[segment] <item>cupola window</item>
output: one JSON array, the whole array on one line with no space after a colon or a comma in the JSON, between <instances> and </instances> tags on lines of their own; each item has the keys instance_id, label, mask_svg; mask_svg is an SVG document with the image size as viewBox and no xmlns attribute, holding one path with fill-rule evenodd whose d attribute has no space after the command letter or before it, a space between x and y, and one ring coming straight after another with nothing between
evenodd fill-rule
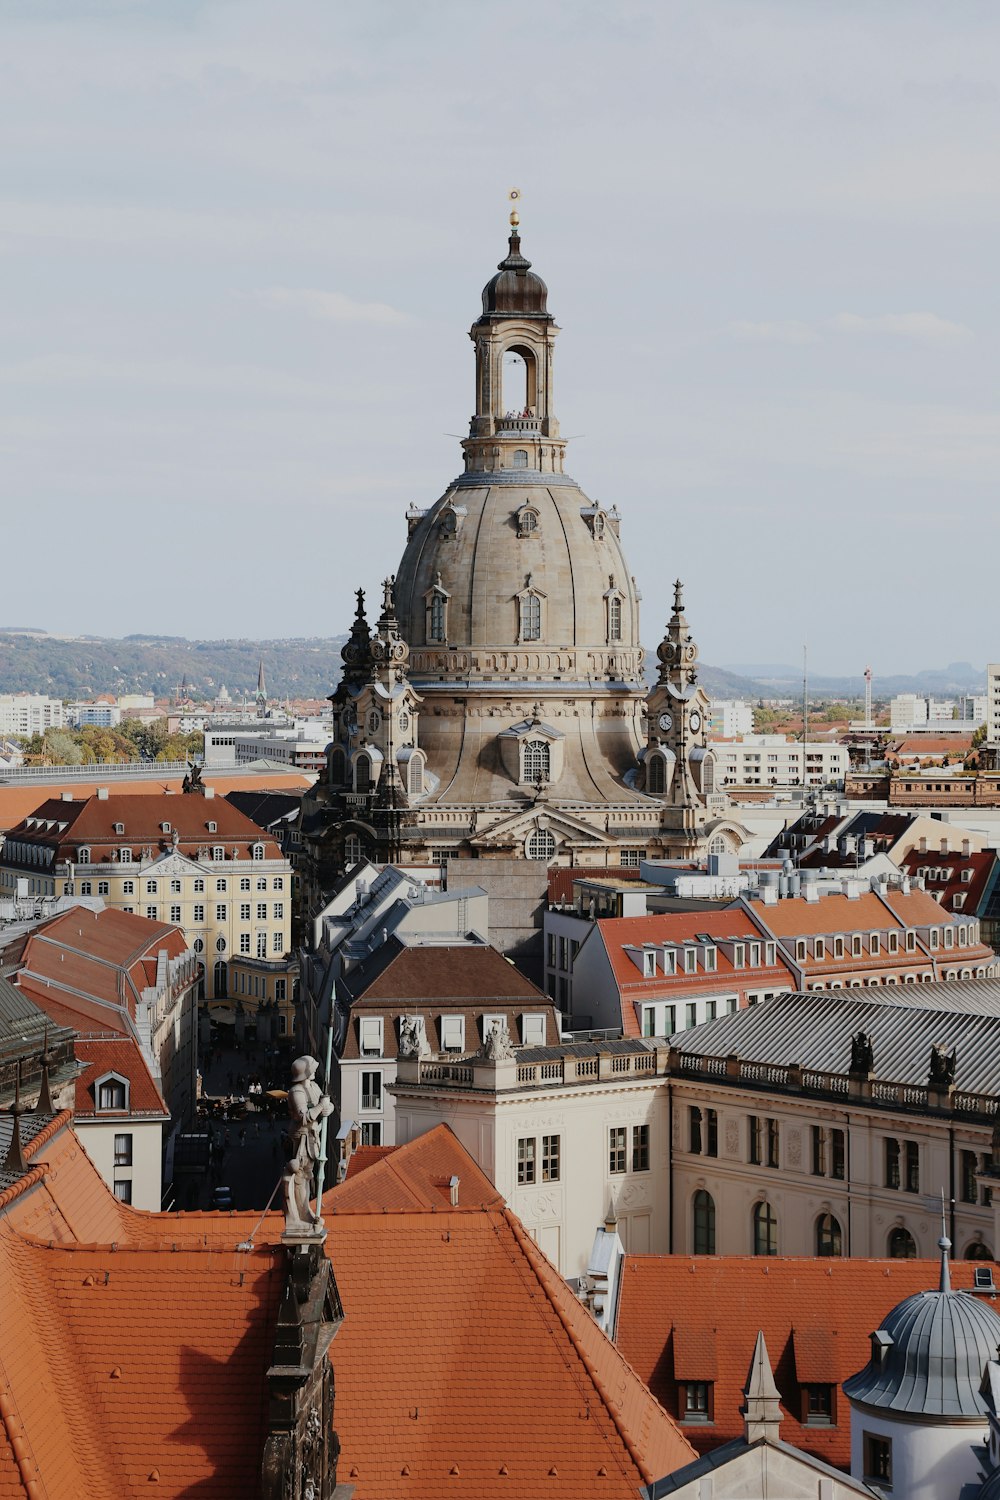
<instances>
[{"instance_id":1,"label":"cupola window","mask_svg":"<svg viewBox=\"0 0 1000 1500\"><path fill-rule=\"evenodd\" d=\"M533 784L549 780L551 769L550 745L544 740L529 740L524 743L522 753L522 780Z\"/></svg>"},{"instance_id":2,"label":"cupola window","mask_svg":"<svg viewBox=\"0 0 1000 1500\"><path fill-rule=\"evenodd\" d=\"M662 755L654 755L649 759L647 771L647 791L652 795L663 795L665 788L665 764Z\"/></svg>"},{"instance_id":3,"label":"cupola window","mask_svg":"<svg viewBox=\"0 0 1000 1500\"><path fill-rule=\"evenodd\" d=\"M622 637L622 601L619 596L615 595L609 599L608 610L608 627L609 641L614 642L620 641Z\"/></svg>"},{"instance_id":4,"label":"cupola window","mask_svg":"<svg viewBox=\"0 0 1000 1500\"><path fill-rule=\"evenodd\" d=\"M517 468L528 468L528 462L529 458L528 451L523 449L519 449L513 451L512 462L512 467Z\"/></svg>"}]
</instances>

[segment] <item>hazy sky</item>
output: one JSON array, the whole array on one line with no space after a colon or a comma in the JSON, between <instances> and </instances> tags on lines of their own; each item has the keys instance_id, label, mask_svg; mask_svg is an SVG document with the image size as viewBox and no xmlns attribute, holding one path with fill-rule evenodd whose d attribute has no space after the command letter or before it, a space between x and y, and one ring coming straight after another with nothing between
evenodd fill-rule
<instances>
[{"instance_id":1,"label":"hazy sky","mask_svg":"<svg viewBox=\"0 0 1000 1500\"><path fill-rule=\"evenodd\" d=\"M591 495L622 510L625 548L643 591L646 645L659 639L678 572L706 661L798 661L806 638L814 671L890 671L997 658L1000 437L1000 5L933 0L642 0L362 0L0 0L0 486L4 567L0 623L115 635L144 630L190 636L331 634L348 626L357 581L371 588L399 563L407 504L430 505L456 473L473 400L471 326L482 286L505 250L506 189L521 187L523 248L545 279L560 327L555 391L571 472Z\"/></svg>"}]
</instances>

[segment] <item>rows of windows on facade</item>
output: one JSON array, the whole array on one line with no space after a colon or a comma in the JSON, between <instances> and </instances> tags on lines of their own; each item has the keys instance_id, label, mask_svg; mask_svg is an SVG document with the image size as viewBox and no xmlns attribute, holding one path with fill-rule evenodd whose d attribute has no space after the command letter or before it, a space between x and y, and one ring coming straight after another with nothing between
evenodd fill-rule
<instances>
[{"instance_id":1,"label":"rows of windows on facade","mask_svg":"<svg viewBox=\"0 0 1000 1500\"><path fill-rule=\"evenodd\" d=\"M555 1133L539 1137L520 1137L517 1141L517 1182L519 1186L561 1181L561 1137ZM612 1126L608 1131L607 1165L610 1176L624 1175L629 1172L644 1173L650 1171L650 1128L647 1123L630 1126Z\"/></svg>"},{"instance_id":2,"label":"rows of windows on facade","mask_svg":"<svg viewBox=\"0 0 1000 1500\"><path fill-rule=\"evenodd\" d=\"M883 1140L884 1161L883 1186L888 1190L917 1195L921 1192L920 1142L886 1135ZM847 1137L843 1128L811 1125L811 1175L843 1183L847 1176ZM748 1165L781 1171L781 1122L769 1116L747 1115L746 1122ZM992 1154L961 1150L959 1157L959 1195L963 1203L985 1207L992 1206L992 1190L978 1182L977 1175L990 1171ZM688 1151L692 1156L719 1157L719 1123L716 1109L688 1106ZM715 1254L715 1202L708 1190L697 1189L692 1204L694 1254ZM778 1221L774 1209L765 1196L752 1209L753 1251L754 1255L778 1255ZM814 1253L819 1257L844 1255L843 1225L832 1212L823 1212L816 1218ZM890 1231L887 1247L889 1258L916 1259L918 1246L907 1228L898 1225ZM992 1259L988 1247L975 1240L965 1254L968 1259Z\"/></svg>"}]
</instances>

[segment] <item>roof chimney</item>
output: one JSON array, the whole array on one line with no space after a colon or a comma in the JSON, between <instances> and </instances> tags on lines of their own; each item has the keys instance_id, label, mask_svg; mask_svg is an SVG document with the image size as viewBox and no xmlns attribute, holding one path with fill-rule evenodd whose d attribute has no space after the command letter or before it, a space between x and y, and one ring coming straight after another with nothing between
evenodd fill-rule
<instances>
[{"instance_id":1,"label":"roof chimney","mask_svg":"<svg viewBox=\"0 0 1000 1500\"><path fill-rule=\"evenodd\" d=\"M96 795L99 800L108 800L109 793L107 787L98 787L96 791Z\"/></svg>"},{"instance_id":2,"label":"roof chimney","mask_svg":"<svg viewBox=\"0 0 1000 1500\"><path fill-rule=\"evenodd\" d=\"M73 796L72 792L68 791L63 791L61 794L61 800L65 802L69 802L73 801Z\"/></svg>"},{"instance_id":3,"label":"roof chimney","mask_svg":"<svg viewBox=\"0 0 1000 1500\"><path fill-rule=\"evenodd\" d=\"M205 785L203 794L206 799L214 798L216 794L215 788L213 786Z\"/></svg>"}]
</instances>

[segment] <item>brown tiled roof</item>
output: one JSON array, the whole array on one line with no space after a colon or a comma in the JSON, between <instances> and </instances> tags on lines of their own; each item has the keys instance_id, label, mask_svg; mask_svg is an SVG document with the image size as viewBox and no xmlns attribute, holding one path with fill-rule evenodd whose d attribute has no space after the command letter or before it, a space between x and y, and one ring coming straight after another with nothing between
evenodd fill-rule
<instances>
[{"instance_id":1,"label":"brown tiled roof","mask_svg":"<svg viewBox=\"0 0 1000 1500\"><path fill-rule=\"evenodd\" d=\"M952 877L946 881L940 879L928 880L928 893L935 898L943 892L942 908L947 911L954 911L954 896L964 895L964 901L960 909L966 915L975 915L998 857L997 851L990 849L963 855L959 853L920 853L912 849L901 862L903 868L913 877L919 869L952 870ZM971 871L971 879L963 882L962 873Z\"/></svg>"},{"instance_id":2,"label":"brown tiled roof","mask_svg":"<svg viewBox=\"0 0 1000 1500\"><path fill-rule=\"evenodd\" d=\"M426 944L401 947L396 956L364 990L364 999L418 1002L451 1003L462 1000L475 1005L499 998L530 1001L534 1005L552 1005L548 998L494 948L480 944Z\"/></svg>"},{"instance_id":3,"label":"brown tiled roof","mask_svg":"<svg viewBox=\"0 0 1000 1500\"><path fill-rule=\"evenodd\" d=\"M116 792L108 796L68 801L53 797L40 802L9 834L9 838L55 848L57 859L74 858L77 848L90 848L92 866L112 858L121 847L131 847L136 862L144 846L157 852L168 852L173 846L173 830L177 830L179 850L191 856L199 848L220 844L247 850L251 844L264 843L266 859L282 857L275 841L222 796L206 799L200 795L167 794L138 796ZM115 833L115 824L122 824L124 833ZM169 823L171 831L166 834L160 825ZM208 829L210 821L216 824L215 832Z\"/></svg>"},{"instance_id":4,"label":"brown tiled roof","mask_svg":"<svg viewBox=\"0 0 1000 1500\"><path fill-rule=\"evenodd\" d=\"M60 798L63 791L78 799L85 799L96 794L101 781L85 782L67 779L64 783L50 783L46 785L0 785L0 833L12 829L37 807L46 796ZM210 806L233 790L268 790L278 792L303 790L313 785L313 778L294 771L275 770L263 776L255 772L237 773L221 776L206 772L203 779L215 790L216 798L208 799ZM154 779L114 780L114 796L162 796L167 789L181 795L182 775Z\"/></svg>"}]
</instances>

